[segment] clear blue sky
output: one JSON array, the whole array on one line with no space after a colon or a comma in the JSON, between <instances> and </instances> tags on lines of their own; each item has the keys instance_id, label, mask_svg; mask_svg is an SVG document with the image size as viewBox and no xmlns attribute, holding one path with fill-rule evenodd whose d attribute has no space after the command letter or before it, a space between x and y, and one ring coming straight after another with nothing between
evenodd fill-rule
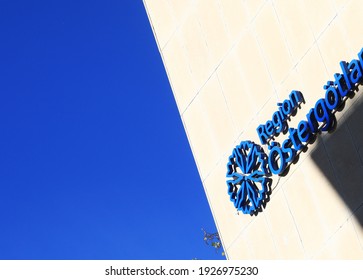
<instances>
[{"instance_id":1,"label":"clear blue sky","mask_svg":"<svg viewBox=\"0 0 363 280\"><path fill-rule=\"evenodd\" d=\"M203 242L202 226L213 233L215 226L173 96L142 1L132 0L120 1L84 0L34 1L0 0L0 259L219 259L223 258Z\"/></svg>"}]
</instances>

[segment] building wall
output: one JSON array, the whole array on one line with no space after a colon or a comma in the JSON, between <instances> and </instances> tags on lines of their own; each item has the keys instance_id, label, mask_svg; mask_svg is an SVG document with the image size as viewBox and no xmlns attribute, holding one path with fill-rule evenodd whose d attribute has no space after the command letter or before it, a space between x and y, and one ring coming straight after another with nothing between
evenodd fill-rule
<instances>
[{"instance_id":1,"label":"building wall","mask_svg":"<svg viewBox=\"0 0 363 280\"><path fill-rule=\"evenodd\" d=\"M333 133L321 133L313 144L308 145L307 150L299 155L299 160L291 166L286 176L272 176L270 200L258 215L247 215L237 212L227 193L226 176L226 165L233 148L245 139L260 143L256 130L259 124L266 123L277 109L277 103L285 100L293 89L303 92L305 102L289 123L289 127L296 127L318 100L326 95L323 86L334 77L334 73L342 73L338 62L355 60L363 45L363 26L360 15L363 10L363 0L314 0L298 1L276 0L271 1L255 0L143 0L152 27L205 190L227 257L233 259L363 259L363 111L362 86L353 98L348 99L343 110L336 113L337 127Z\"/></svg>"}]
</instances>

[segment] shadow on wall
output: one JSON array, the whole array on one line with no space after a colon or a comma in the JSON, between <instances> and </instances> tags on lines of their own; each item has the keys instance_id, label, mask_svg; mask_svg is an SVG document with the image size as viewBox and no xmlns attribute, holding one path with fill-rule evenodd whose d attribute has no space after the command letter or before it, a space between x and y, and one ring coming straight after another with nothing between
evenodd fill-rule
<instances>
[{"instance_id":1,"label":"shadow on wall","mask_svg":"<svg viewBox=\"0 0 363 280\"><path fill-rule=\"evenodd\" d=\"M363 227L363 95L363 89L360 89L351 100L347 100L345 106L352 104L349 110L342 119L338 120L336 128L333 132L326 135L319 135L316 140L316 148L312 151L311 156L317 166L326 177L339 195ZM342 113L347 109L343 109Z\"/></svg>"}]
</instances>

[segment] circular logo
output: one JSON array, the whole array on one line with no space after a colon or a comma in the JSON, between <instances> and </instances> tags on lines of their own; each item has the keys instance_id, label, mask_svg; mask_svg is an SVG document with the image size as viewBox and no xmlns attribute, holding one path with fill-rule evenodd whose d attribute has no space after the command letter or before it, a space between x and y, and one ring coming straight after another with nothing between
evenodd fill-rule
<instances>
[{"instance_id":1,"label":"circular logo","mask_svg":"<svg viewBox=\"0 0 363 280\"><path fill-rule=\"evenodd\" d=\"M261 205L268 198L268 184L272 180L266 177L270 175L267 166L267 157L262 148L262 147L250 141L244 141L234 148L227 164L227 180L228 192L230 199L234 204L238 211L241 211L245 214L252 214L260 209Z\"/></svg>"}]
</instances>

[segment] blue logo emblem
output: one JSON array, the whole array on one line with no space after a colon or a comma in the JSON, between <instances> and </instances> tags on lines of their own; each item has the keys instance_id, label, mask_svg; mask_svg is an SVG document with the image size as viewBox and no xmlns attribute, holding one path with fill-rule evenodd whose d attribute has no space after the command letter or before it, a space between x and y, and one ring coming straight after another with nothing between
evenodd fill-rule
<instances>
[{"instance_id":1,"label":"blue logo emblem","mask_svg":"<svg viewBox=\"0 0 363 280\"><path fill-rule=\"evenodd\" d=\"M228 192L230 199L234 204L238 211L241 211L245 214L253 214L259 210L264 201L268 198L269 190L269 184L272 179L267 178L270 174L267 167L267 157L262 148L262 147L250 141L244 141L235 147L229 159L227 166L227 178L231 178L231 180L227 180Z\"/></svg>"}]
</instances>

